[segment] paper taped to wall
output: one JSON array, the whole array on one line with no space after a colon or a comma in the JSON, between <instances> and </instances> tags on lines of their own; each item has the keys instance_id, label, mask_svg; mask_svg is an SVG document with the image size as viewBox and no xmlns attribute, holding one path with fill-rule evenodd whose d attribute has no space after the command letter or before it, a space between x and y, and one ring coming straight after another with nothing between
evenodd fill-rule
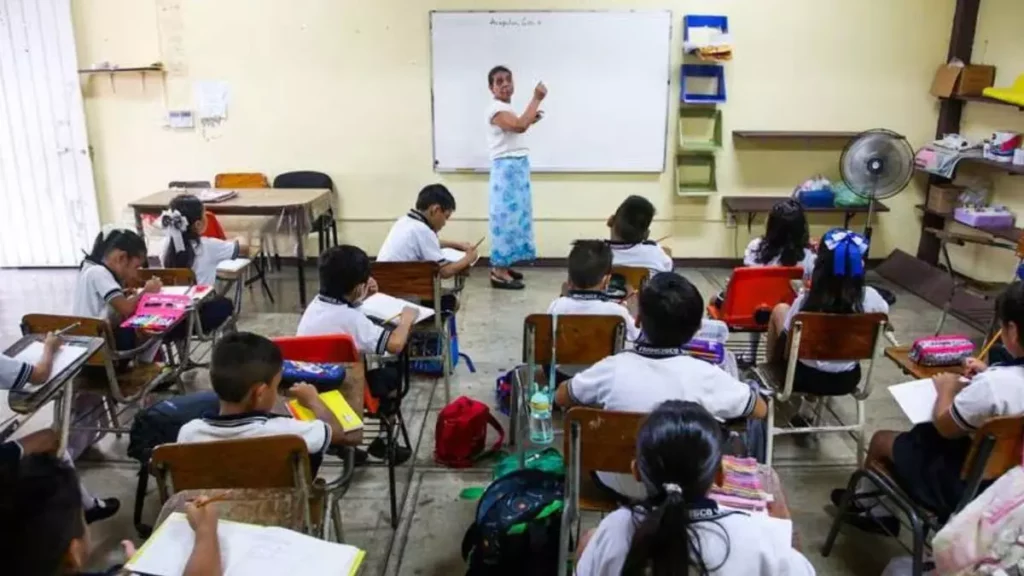
<instances>
[{"instance_id":1,"label":"paper taped to wall","mask_svg":"<svg viewBox=\"0 0 1024 576\"><path fill-rule=\"evenodd\" d=\"M229 85L224 81L196 81L194 86L197 114L200 120L204 122L210 121L217 122L227 118L227 112L230 96Z\"/></svg>"}]
</instances>

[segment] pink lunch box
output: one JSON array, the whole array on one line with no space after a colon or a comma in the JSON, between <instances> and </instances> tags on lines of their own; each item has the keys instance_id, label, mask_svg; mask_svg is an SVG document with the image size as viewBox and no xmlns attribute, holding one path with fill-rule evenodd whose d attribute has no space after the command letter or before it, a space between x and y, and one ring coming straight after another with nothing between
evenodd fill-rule
<instances>
[{"instance_id":1,"label":"pink lunch box","mask_svg":"<svg viewBox=\"0 0 1024 576\"><path fill-rule=\"evenodd\" d=\"M1012 228L1015 222L1015 215L1011 212L1004 210L955 208L954 217L955 221L977 228L999 229Z\"/></svg>"},{"instance_id":2,"label":"pink lunch box","mask_svg":"<svg viewBox=\"0 0 1024 576\"><path fill-rule=\"evenodd\" d=\"M909 354L910 360L922 366L951 366L958 365L973 352L974 346L969 339L961 335L945 335L920 338L914 341Z\"/></svg>"}]
</instances>

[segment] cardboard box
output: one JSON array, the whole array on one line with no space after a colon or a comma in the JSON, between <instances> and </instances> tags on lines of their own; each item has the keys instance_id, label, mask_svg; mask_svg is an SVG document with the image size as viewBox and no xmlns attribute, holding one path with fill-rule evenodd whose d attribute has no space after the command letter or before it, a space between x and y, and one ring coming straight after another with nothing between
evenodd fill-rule
<instances>
[{"instance_id":1,"label":"cardboard box","mask_svg":"<svg viewBox=\"0 0 1024 576\"><path fill-rule=\"evenodd\" d=\"M958 199L960 195L966 188L950 184L935 184L930 187L926 206L928 210L943 214L952 214L958 205Z\"/></svg>"},{"instance_id":2,"label":"cardboard box","mask_svg":"<svg viewBox=\"0 0 1024 576\"><path fill-rule=\"evenodd\" d=\"M995 66L970 64L965 66L958 66L943 64L937 69L930 92L935 96L942 98L947 98L955 96L981 96L984 89L993 86L996 72Z\"/></svg>"}]
</instances>

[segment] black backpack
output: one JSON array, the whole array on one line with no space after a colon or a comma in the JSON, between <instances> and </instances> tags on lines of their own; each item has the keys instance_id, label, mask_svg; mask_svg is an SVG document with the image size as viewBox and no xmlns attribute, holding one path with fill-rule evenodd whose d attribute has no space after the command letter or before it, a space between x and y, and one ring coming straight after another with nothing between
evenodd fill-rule
<instances>
[{"instance_id":1,"label":"black backpack","mask_svg":"<svg viewBox=\"0 0 1024 576\"><path fill-rule=\"evenodd\" d=\"M140 462L133 518L136 529L141 537L148 537L153 527L142 524L141 519L149 476L149 463L154 449L159 445L176 442L179 431L184 424L195 419L217 415L219 411L219 398L212 390L171 397L136 413L129 435L128 456Z\"/></svg>"},{"instance_id":2,"label":"black backpack","mask_svg":"<svg viewBox=\"0 0 1024 576\"><path fill-rule=\"evenodd\" d=\"M532 469L514 471L494 481L485 491L478 505L474 523L467 531L462 542L462 555L469 565L467 576L493 576L510 575L552 576L558 573L559 539L563 507L564 475Z\"/></svg>"}]
</instances>

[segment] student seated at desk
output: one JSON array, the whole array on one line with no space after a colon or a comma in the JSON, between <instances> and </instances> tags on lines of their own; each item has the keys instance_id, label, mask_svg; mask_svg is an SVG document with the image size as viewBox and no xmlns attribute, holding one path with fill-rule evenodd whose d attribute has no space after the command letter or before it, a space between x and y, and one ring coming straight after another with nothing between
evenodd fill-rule
<instances>
[{"instance_id":1,"label":"student seated at desk","mask_svg":"<svg viewBox=\"0 0 1024 576\"><path fill-rule=\"evenodd\" d=\"M633 195L624 200L613 215L609 217L607 224L610 229L610 245L612 249L613 265L647 268L653 273L672 271L674 265L671 257L667 250L656 243L648 240L650 226L656 212L652 203L644 197Z\"/></svg>"},{"instance_id":2,"label":"student seated at desk","mask_svg":"<svg viewBox=\"0 0 1024 576\"><path fill-rule=\"evenodd\" d=\"M477 259L477 252L473 245L463 242L440 241L438 235L456 209L455 199L446 187L440 184L432 184L423 188L418 195L415 207L393 224L377 255L377 262L398 262L421 261L436 262L440 264L439 275L443 278L450 278L468 269ZM465 256L457 262L447 262L441 248L450 248L465 252Z\"/></svg>"},{"instance_id":3,"label":"student seated at desk","mask_svg":"<svg viewBox=\"0 0 1024 576\"><path fill-rule=\"evenodd\" d=\"M952 514L964 493L965 484L960 475L971 445L971 436L988 420L995 417L1024 415L1024 284L1017 282L1010 285L997 299L995 313L1002 331L1001 341L1013 359L1006 363L989 366L974 357L966 361L966 375L970 378L969 383L962 382L960 374L946 373L933 378L937 394L932 421L916 425L908 432L881 430L874 434L870 442L866 462L876 461L887 464L902 489L914 500L936 513L942 521ZM878 526L869 516L881 521L891 533L897 534L900 524L880 505L873 506L869 503L858 506L849 522L862 529L878 532ZM835 489L830 496L838 506L845 489ZM989 483L983 483L979 491L984 490Z\"/></svg>"},{"instance_id":4,"label":"student seated at desk","mask_svg":"<svg viewBox=\"0 0 1024 576\"><path fill-rule=\"evenodd\" d=\"M608 244L599 240L581 240L575 242L568 259L568 280L564 294L552 302L547 311L551 315L609 315L622 317L626 326L626 339L633 342L640 334L633 315L624 303L610 299L606 292L611 277L612 263L612 251ZM626 298L631 302L636 299L629 293Z\"/></svg>"},{"instance_id":5,"label":"student seated at desk","mask_svg":"<svg viewBox=\"0 0 1024 576\"><path fill-rule=\"evenodd\" d=\"M305 441L311 457L312 473L316 474L324 454L333 442L341 443L344 433L341 424L320 398L317 389L310 384L298 383L290 387L286 393L315 414L317 420L307 422L273 413L282 376L283 360L279 349L271 340L256 334L241 332L222 337L213 348L210 369L210 377L213 388L220 400L219 415L190 421L180 428L177 443L188 443L284 435L298 435Z\"/></svg>"},{"instance_id":6,"label":"student seated at desk","mask_svg":"<svg viewBox=\"0 0 1024 576\"><path fill-rule=\"evenodd\" d=\"M96 238L92 250L82 263L74 291L72 305L72 315L107 320L113 329L116 348L120 350L129 350L139 346L135 329L119 327L121 322L134 314L142 293L158 293L162 287L159 279L154 277L147 281L141 291L131 295L124 290L124 283L136 277L139 269L147 258L147 250L145 242L135 231L115 228L100 233Z\"/></svg>"},{"instance_id":7,"label":"student seated at desk","mask_svg":"<svg viewBox=\"0 0 1024 576\"><path fill-rule=\"evenodd\" d=\"M215 286L217 279L217 266L222 262L236 258L249 251L242 238L231 241L201 236L207 225L207 217L202 201L194 195L183 194L174 198L159 218L170 221L165 227L168 237L162 264L167 268L187 268L193 270L197 284ZM234 304L229 298L218 294L204 301L199 308L199 317L204 332L212 331L224 323L233 314ZM178 221L183 229L176 228Z\"/></svg>"},{"instance_id":8,"label":"student seated at desk","mask_svg":"<svg viewBox=\"0 0 1024 576\"><path fill-rule=\"evenodd\" d=\"M616 411L649 412L666 400L687 400L699 403L716 417L725 420L750 417L763 418L767 413L767 405L752 387L737 380L716 366L685 354L682 348L700 328L703 314L703 303L698 291L688 280L673 272L656 274L645 286L639 296L639 326L641 333L635 348L604 359L559 385L554 402L567 409L574 405L588 405ZM631 499L643 499L647 494L643 486L627 475L598 472L597 479L616 494Z\"/></svg>"},{"instance_id":9,"label":"student seated at desk","mask_svg":"<svg viewBox=\"0 0 1024 576\"><path fill-rule=\"evenodd\" d=\"M359 353L363 355L398 355L404 350L418 313L417 309L411 306L404 308L395 327L378 325L358 309L363 300L377 291L376 284L370 275L370 260L363 250L355 246L343 245L326 249L319 258L320 293L306 308L298 324L297 336L344 334L351 335ZM366 371L366 379L372 395L381 400L381 412L390 416L395 413L397 395L401 386L401 375L393 365ZM387 455L387 445L383 436L378 436L368 447L369 454L383 460ZM396 463L401 464L411 456L411 449L398 445L396 453ZM361 461L365 454L358 450L357 461Z\"/></svg>"},{"instance_id":10,"label":"student seated at desk","mask_svg":"<svg viewBox=\"0 0 1024 576\"><path fill-rule=\"evenodd\" d=\"M647 574L679 574L766 576L783 575L814 575L815 571L807 559L791 546L777 548L771 525L765 520L743 512L720 510L716 502L708 497L713 484L723 482L721 427L712 415L697 403L672 400L660 404L644 422L637 434L633 476L644 489L643 500L632 508L621 508L605 517L596 529L588 532L581 539L575 573L580 576L641 576Z\"/></svg>"}]
</instances>

